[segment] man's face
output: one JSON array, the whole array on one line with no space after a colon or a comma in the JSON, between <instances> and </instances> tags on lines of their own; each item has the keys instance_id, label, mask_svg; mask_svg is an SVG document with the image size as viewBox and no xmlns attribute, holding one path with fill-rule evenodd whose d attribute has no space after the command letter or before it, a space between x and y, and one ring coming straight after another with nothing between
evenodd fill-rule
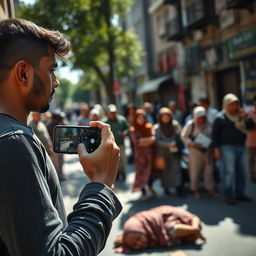
<instances>
[{"instance_id":1,"label":"man's face","mask_svg":"<svg viewBox=\"0 0 256 256\"><path fill-rule=\"evenodd\" d=\"M199 104L199 106L201 106L205 108L207 110L209 106L208 105L206 102L200 101Z\"/></svg>"},{"instance_id":2,"label":"man's face","mask_svg":"<svg viewBox=\"0 0 256 256\"><path fill-rule=\"evenodd\" d=\"M110 112L109 111L108 116L110 120L115 120L117 115L117 113L115 112Z\"/></svg>"},{"instance_id":3,"label":"man's face","mask_svg":"<svg viewBox=\"0 0 256 256\"><path fill-rule=\"evenodd\" d=\"M32 111L31 110L43 113L49 109L49 104L53 97L55 90L53 89L59 87L59 82L56 77L55 72L57 66L54 49L49 47L49 56L42 57L39 64L39 68L34 68L33 84L29 94L26 102L28 110Z\"/></svg>"},{"instance_id":4,"label":"man's face","mask_svg":"<svg viewBox=\"0 0 256 256\"><path fill-rule=\"evenodd\" d=\"M239 103L238 101L233 101L235 102L231 102L227 107L227 111L232 115L235 115L239 113L240 108Z\"/></svg>"},{"instance_id":5,"label":"man's face","mask_svg":"<svg viewBox=\"0 0 256 256\"><path fill-rule=\"evenodd\" d=\"M169 108L171 111L175 111L176 107L176 103L173 102L169 104Z\"/></svg>"}]
</instances>

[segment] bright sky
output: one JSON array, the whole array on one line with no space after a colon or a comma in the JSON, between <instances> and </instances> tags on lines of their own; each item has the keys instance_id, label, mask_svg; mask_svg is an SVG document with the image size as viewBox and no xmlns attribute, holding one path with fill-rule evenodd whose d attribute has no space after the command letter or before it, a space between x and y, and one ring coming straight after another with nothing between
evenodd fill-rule
<instances>
[{"instance_id":1,"label":"bright sky","mask_svg":"<svg viewBox=\"0 0 256 256\"><path fill-rule=\"evenodd\" d=\"M73 83L77 83L79 79L79 75L82 73L78 71L71 71L69 67L62 67L60 68L59 68L57 73L59 78L64 78L68 79ZM32 4L36 1L34 0L20 0L22 1L26 4Z\"/></svg>"},{"instance_id":2,"label":"bright sky","mask_svg":"<svg viewBox=\"0 0 256 256\"><path fill-rule=\"evenodd\" d=\"M30 4L35 2L35 0L20 0L22 1L26 4Z\"/></svg>"}]
</instances>

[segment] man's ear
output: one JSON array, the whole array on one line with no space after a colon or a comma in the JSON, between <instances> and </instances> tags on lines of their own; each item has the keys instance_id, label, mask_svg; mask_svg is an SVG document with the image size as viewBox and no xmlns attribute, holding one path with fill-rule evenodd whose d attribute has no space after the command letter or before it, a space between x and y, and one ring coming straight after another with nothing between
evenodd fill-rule
<instances>
[{"instance_id":1,"label":"man's ear","mask_svg":"<svg viewBox=\"0 0 256 256\"><path fill-rule=\"evenodd\" d=\"M26 86L28 85L29 79L31 75L32 69L31 65L27 62L23 60L19 60L15 65L14 70L15 74L16 82L21 85Z\"/></svg>"}]
</instances>

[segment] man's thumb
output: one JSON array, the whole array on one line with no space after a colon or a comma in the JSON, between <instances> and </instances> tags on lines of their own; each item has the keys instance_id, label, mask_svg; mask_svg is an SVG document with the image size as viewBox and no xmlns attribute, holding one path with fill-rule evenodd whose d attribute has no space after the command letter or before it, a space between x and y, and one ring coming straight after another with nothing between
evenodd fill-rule
<instances>
[{"instance_id":1,"label":"man's thumb","mask_svg":"<svg viewBox=\"0 0 256 256\"><path fill-rule=\"evenodd\" d=\"M81 156L87 155L88 153L84 144L82 143L81 142L78 146L77 151L78 155Z\"/></svg>"}]
</instances>

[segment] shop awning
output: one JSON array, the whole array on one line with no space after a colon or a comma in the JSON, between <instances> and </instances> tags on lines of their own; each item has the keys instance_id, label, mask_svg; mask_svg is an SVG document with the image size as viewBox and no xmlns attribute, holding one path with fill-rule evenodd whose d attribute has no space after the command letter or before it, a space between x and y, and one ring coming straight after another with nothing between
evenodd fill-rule
<instances>
[{"instance_id":1,"label":"shop awning","mask_svg":"<svg viewBox=\"0 0 256 256\"><path fill-rule=\"evenodd\" d=\"M138 87L137 92L138 94L142 94L146 93L155 92L163 82L171 78L173 76L170 74L154 79L150 80L143 84Z\"/></svg>"}]
</instances>

